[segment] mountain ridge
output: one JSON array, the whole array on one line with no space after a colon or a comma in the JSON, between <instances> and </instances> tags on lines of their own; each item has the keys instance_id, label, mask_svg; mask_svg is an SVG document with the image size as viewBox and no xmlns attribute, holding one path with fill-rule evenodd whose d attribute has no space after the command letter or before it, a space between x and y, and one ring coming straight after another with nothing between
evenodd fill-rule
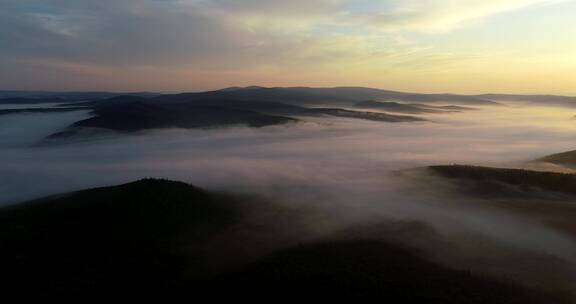
<instances>
[{"instance_id":1,"label":"mountain ridge","mask_svg":"<svg viewBox=\"0 0 576 304\"><path fill-rule=\"evenodd\" d=\"M469 271L454 270L428 260L413 249L385 241L355 239L343 241L317 242L283 248L258 258L245 266L214 274L204 261L207 256L214 258L213 252L204 250L212 237L236 225L247 206L260 206L264 203L249 197L210 191L185 183L161 179L146 178L134 182L55 195L0 209L0 266L8 280L3 286L10 292L32 291L44 295L129 295L134 298L177 293L188 298L200 297L258 299L262 296L298 298L316 296L331 299L364 297L368 295L401 303L459 303L463 299L475 298L471 303L563 303L539 293L489 277L472 275ZM217 252L217 257L236 254L245 249L239 247L237 252ZM267 229L258 222L248 226Z\"/></svg>"}]
</instances>

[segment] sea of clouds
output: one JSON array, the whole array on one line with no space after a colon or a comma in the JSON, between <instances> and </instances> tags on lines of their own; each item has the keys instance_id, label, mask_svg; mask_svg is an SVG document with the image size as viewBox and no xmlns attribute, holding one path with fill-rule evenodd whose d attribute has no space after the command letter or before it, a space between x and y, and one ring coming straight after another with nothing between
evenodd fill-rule
<instances>
[{"instance_id":1,"label":"sea of clouds","mask_svg":"<svg viewBox=\"0 0 576 304\"><path fill-rule=\"evenodd\" d=\"M277 126L258 129L240 127L205 130L160 130L131 135L108 136L64 143L46 143L43 138L88 115L85 111L53 114L24 114L0 116L0 203L8 205L34 198L93 187L119 184L147 177L164 178L183 181L208 189L257 194L294 206L311 205L325 210L344 223L357 223L380 217L397 220L413 220L426 222L452 241L469 238L490 240L465 247L467 266L490 247L499 272L505 270L510 257L485 244L504 244L511 249L507 253L527 250L545 261L535 259L527 265L541 265L557 258L576 266L576 237L540 224L537 218L528 218L506 211L484 206L475 198L447 193L445 182L427 176L409 177L420 168L430 165L458 163L504 167L529 167L526 161L550 154L574 149L576 141L576 125L569 110L558 108L508 106L488 108L462 113L428 115L429 122L415 123L386 123L347 119L304 118L306 122L288 126ZM509 266L511 274L517 275L526 269L526 263ZM550 272L552 277L560 276L555 269L538 270L539 274ZM562 272L572 268L561 263Z\"/></svg>"}]
</instances>

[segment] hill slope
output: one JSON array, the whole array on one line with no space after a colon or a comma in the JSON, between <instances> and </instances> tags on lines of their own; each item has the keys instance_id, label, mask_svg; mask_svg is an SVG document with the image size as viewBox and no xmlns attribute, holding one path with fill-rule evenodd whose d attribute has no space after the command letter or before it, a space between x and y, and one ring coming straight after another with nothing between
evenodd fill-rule
<instances>
[{"instance_id":1,"label":"hill slope","mask_svg":"<svg viewBox=\"0 0 576 304\"><path fill-rule=\"evenodd\" d=\"M366 299L370 298L397 303L559 303L551 298L542 299L540 295L486 278L474 276L467 272L451 270L428 261L417 253L400 245L378 241L355 240L314 243L280 251L249 264L238 271L231 271L211 278L202 255L202 250L211 239L235 225L242 216L243 209L255 201L246 198L209 192L184 183L152 179L146 179L122 185L92 189L40 199L0 210L0 262L5 280L3 286L6 291L32 293L36 295L77 294L84 296L94 293L100 295L121 293L136 298L158 295L168 296L177 293L192 299L200 297L255 300L261 297L301 299L310 296L328 299ZM235 256L245 250L240 247L233 251L224 250L215 256ZM256 236L270 229L255 222L253 228ZM242 243L242 239L233 241Z\"/></svg>"},{"instance_id":2,"label":"hill slope","mask_svg":"<svg viewBox=\"0 0 576 304\"><path fill-rule=\"evenodd\" d=\"M379 301L383 303L427 303L431 304L462 303L506 304L521 303L562 303L555 299L486 278L475 276L466 271L451 270L428 261L412 250L399 245L381 241L357 239L359 240L324 242L300 246L279 252L250 265L238 272L224 277L217 281L214 290L224 289L244 298L263 300L271 302L279 298L295 301L303 297L326 300Z\"/></svg>"},{"instance_id":3,"label":"hill slope","mask_svg":"<svg viewBox=\"0 0 576 304\"><path fill-rule=\"evenodd\" d=\"M551 155L547 156L534 160L536 162L544 162L567 166L576 166L576 151L567 151L569 152L565 152Z\"/></svg>"},{"instance_id":4,"label":"hill slope","mask_svg":"<svg viewBox=\"0 0 576 304\"><path fill-rule=\"evenodd\" d=\"M349 118L383 122L413 122L426 121L426 119L412 116L360 111L354 111L335 108L313 108L267 101L215 99L169 100L148 99L136 96L120 96L109 99L83 103L78 104L93 109L93 117L76 122L64 130L50 136L51 139L60 138L76 137L83 134L88 129L102 129L120 132L134 132L144 130L167 128L207 128L237 126L242 125L256 128L298 122L302 116L317 116ZM62 111L66 108L55 108L55 111Z\"/></svg>"},{"instance_id":5,"label":"hill slope","mask_svg":"<svg viewBox=\"0 0 576 304\"><path fill-rule=\"evenodd\" d=\"M133 132L145 130L167 128L207 128L244 125L251 127L260 127L297 122L294 118L264 114L253 111L212 106L176 107L169 107L150 103L143 101L130 101L125 102L115 101L97 106L93 112L93 117L76 122L64 130L50 136L49 138L66 138L80 135L86 129L103 129L121 132Z\"/></svg>"},{"instance_id":6,"label":"hill slope","mask_svg":"<svg viewBox=\"0 0 576 304\"><path fill-rule=\"evenodd\" d=\"M224 99L247 100L273 101L293 104L308 105L350 106L357 102L368 100L374 100L385 99L391 101L409 102L430 103L450 103L464 105L498 105L498 103L478 97L462 95L444 94L427 94L409 93L369 88L357 87L316 88L302 87L279 87L275 88L253 87L245 88L230 88L216 91L197 93L188 93L158 96L156 99L166 101L179 101L199 99Z\"/></svg>"},{"instance_id":7,"label":"hill slope","mask_svg":"<svg viewBox=\"0 0 576 304\"><path fill-rule=\"evenodd\" d=\"M429 114L448 113L477 110L475 108L465 107L452 105L444 106L422 104L406 103L391 102L379 101L373 101L366 101L358 102L353 106L357 108L374 109L398 113L413 114Z\"/></svg>"},{"instance_id":8,"label":"hill slope","mask_svg":"<svg viewBox=\"0 0 576 304\"><path fill-rule=\"evenodd\" d=\"M570 96L546 95L525 95L503 94L484 94L482 95L476 95L477 98L499 101L516 102L528 103L530 104L544 106L555 106L568 107L572 108L576 107L576 97Z\"/></svg>"},{"instance_id":9,"label":"hill slope","mask_svg":"<svg viewBox=\"0 0 576 304\"><path fill-rule=\"evenodd\" d=\"M576 175L563 173L535 171L519 169L496 168L462 165L447 165L445 166L433 166L427 167L430 171L441 176L464 182L469 181L466 188L482 195L499 195L503 194L518 195L526 195L532 197L536 197L540 194L553 193L568 195L576 195Z\"/></svg>"},{"instance_id":10,"label":"hill slope","mask_svg":"<svg viewBox=\"0 0 576 304\"><path fill-rule=\"evenodd\" d=\"M14 288L51 292L71 292L85 290L137 290L141 288L164 289L181 283L185 276L195 276L204 274L203 266L185 251L179 239L184 236L189 243L199 242L234 222L238 212L235 204L241 201L235 198L211 193L185 183L148 179L123 185L87 190L38 200L7 208L0 209L0 262L4 277L10 279L8 283Z\"/></svg>"}]
</instances>

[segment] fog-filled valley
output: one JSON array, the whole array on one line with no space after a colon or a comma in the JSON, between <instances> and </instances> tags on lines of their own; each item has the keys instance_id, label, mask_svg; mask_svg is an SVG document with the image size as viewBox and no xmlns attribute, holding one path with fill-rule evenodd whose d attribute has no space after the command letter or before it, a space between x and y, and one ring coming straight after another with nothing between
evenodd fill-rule
<instances>
[{"instance_id":1,"label":"fog-filled valley","mask_svg":"<svg viewBox=\"0 0 576 304\"><path fill-rule=\"evenodd\" d=\"M455 97L444 102L419 97L413 102L388 98L372 109L361 109L346 100L333 104L316 101L299 104L297 109L274 105L274 111L254 103L249 110L291 120L255 126L249 122L224 125L200 125L196 127L153 127L116 129L116 116L137 120L148 113L147 106L164 106L161 100L132 103L115 100L122 108L115 109L112 103L67 112L33 113L17 112L0 115L0 204L7 210L19 209L22 202L52 195L57 204L74 204L75 200L92 202L89 194L60 194L86 189L124 184L147 178L154 178L185 182L215 194L236 197L230 200L242 214L233 224L198 237L178 239L184 251L200 260L207 269L200 277L217 275L216 284L250 290L241 281L265 282L270 274L264 264L282 268L292 259L317 265L308 255L315 250L336 250L346 257L351 247L378 253L369 242L347 247L337 242L380 240L414 249L425 259L446 267L446 282L469 280L447 275L452 271L466 270L476 275L538 293L530 299L537 303L573 303L576 277L576 196L568 190L575 183L551 190L540 184L539 174L531 184L514 175L525 176L523 171L505 173L505 179L492 179L493 173L474 173L484 184L465 174L441 174L427 167L441 165L464 165L555 172L554 180L575 172L569 165L535 160L548 155L575 149L576 125L573 107L494 99L485 104L471 97L460 104ZM515 303L524 298L501 291L492 298L469 303ZM135 196L140 187L166 191L170 186L148 180L127 188ZM2 109L31 109L39 106L2 104ZM266 288L286 292L271 282L287 282L273 276ZM101 128L77 124L95 117ZM320 241L334 241L329 247L307 248ZM52 136L72 126L73 136ZM257 263L245 273L234 271L252 263ZM281 251L299 244L303 246L288 254ZM107 225L105 216L89 223ZM43 108L64 108L60 105L46 103ZM486 283L477 284L489 289L500 290ZM219 102L217 111L231 107ZM435 110L414 113L415 108ZM108 211L114 213L114 205L107 204ZM411 256L399 249L398 256ZM507 191L495 191L494 184ZM383 249L393 255L396 249ZM208 200L225 201L226 197Z\"/></svg>"},{"instance_id":2,"label":"fog-filled valley","mask_svg":"<svg viewBox=\"0 0 576 304\"><path fill-rule=\"evenodd\" d=\"M41 145L44 137L88 115L85 111L66 113L0 115L3 170L4 176L9 176L3 184L1 202L6 204L43 195L95 186L103 186L148 176L177 179L212 188L236 188L247 191L281 187L335 185L375 186L387 180L392 171L424 166L456 163L505 167L535 167L529 161L547 155L572 149L576 129L570 109L545 107L510 106L506 107L485 107L478 111L425 116L431 121L408 124L391 124L350 119L305 118L304 122L288 126L274 126L262 128L233 127L197 130L171 129L145 131L136 135L107 134L93 139ZM549 164L548 169L556 171L569 169Z\"/></svg>"}]
</instances>

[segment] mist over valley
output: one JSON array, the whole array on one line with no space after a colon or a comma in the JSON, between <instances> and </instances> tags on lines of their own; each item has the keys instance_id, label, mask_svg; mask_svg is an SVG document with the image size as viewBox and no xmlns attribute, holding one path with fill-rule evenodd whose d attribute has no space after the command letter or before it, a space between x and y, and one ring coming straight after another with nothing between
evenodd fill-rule
<instances>
[{"instance_id":1,"label":"mist over valley","mask_svg":"<svg viewBox=\"0 0 576 304\"><path fill-rule=\"evenodd\" d=\"M365 89L289 89L239 88L203 93L144 96L124 95L89 98L83 96L55 104L36 95L34 106L4 103L0 117L0 194L3 247L2 260L15 285L55 292L114 291L124 285L127 291L147 286L150 292L198 290L235 290L245 296L270 296L296 289L298 293L350 298L362 294L408 302L445 303L454 299L450 294L478 298L479 303L557 303L572 303L576 270L576 210L574 191L576 176L566 157L542 157L573 149L576 131L571 106L538 104L456 95L445 98L408 93L389 96L388 91ZM439 285L411 295L395 288L430 284L431 277L440 278ZM373 280L387 282L393 276L397 285L370 285ZM387 269L389 261L397 261L399 269ZM253 291L254 286L265 286L264 291ZM372 270L377 278L366 276Z\"/></svg>"}]
</instances>

